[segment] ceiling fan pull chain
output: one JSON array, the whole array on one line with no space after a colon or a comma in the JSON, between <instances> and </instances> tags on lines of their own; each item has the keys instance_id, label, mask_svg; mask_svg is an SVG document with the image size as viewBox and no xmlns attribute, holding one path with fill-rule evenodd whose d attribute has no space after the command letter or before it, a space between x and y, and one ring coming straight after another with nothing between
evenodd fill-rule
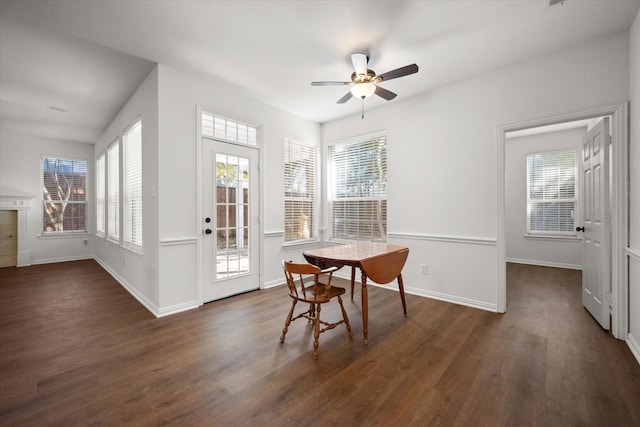
<instances>
[{"instance_id":1,"label":"ceiling fan pull chain","mask_svg":"<svg viewBox=\"0 0 640 427\"><path fill-rule=\"evenodd\" d=\"M365 97L362 97L362 115L361 119L364 119L364 103Z\"/></svg>"}]
</instances>

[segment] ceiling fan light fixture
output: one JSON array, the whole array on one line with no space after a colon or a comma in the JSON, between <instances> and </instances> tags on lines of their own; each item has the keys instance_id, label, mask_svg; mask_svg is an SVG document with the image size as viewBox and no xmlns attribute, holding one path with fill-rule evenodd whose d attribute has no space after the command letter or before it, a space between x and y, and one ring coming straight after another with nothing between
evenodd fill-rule
<instances>
[{"instance_id":1,"label":"ceiling fan light fixture","mask_svg":"<svg viewBox=\"0 0 640 427\"><path fill-rule=\"evenodd\" d=\"M376 89L376 85L372 83L366 82L358 83L352 86L350 90L353 96L360 98L366 98L370 96L374 93Z\"/></svg>"}]
</instances>

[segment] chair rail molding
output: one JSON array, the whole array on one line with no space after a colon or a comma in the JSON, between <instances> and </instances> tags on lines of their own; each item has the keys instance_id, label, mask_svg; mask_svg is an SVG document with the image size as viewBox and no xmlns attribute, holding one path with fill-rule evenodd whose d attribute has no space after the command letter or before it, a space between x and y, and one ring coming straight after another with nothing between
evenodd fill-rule
<instances>
[{"instance_id":1,"label":"chair rail molding","mask_svg":"<svg viewBox=\"0 0 640 427\"><path fill-rule=\"evenodd\" d=\"M496 246L497 242L495 238L480 238L476 237L454 236L431 235L408 233L392 233L390 232L386 234L388 238L409 239L453 243L472 244L481 245Z\"/></svg>"}]
</instances>

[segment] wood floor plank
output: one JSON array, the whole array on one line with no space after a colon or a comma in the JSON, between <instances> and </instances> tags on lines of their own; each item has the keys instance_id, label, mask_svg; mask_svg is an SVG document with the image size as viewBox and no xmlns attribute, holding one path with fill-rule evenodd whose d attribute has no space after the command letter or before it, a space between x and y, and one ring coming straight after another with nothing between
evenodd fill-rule
<instances>
[{"instance_id":1,"label":"wood floor plank","mask_svg":"<svg viewBox=\"0 0 640 427\"><path fill-rule=\"evenodd\" d=\"M284 343L278 341L290 303L283 287L254 292L207 304L197 309L160 319L155 318L95 262L91 260L0 270L0 425L280 425L454 426L539 425L640 425L640 367L625 344L601 329L581 305L580 271L508 264L508 313L497 314L407 294L408 317L403 316L397 292L371 286L369 290L369 345L363 343L359 293L344 302L355 334L351 341L341 326L321 335L318 361L311 358L313 336L311 327L302 320L292 323ZM321 314L327 318L340 318L339 308L328 305ZM349 285L337 278L335 285Z\"/></svg>"}]
</instances>

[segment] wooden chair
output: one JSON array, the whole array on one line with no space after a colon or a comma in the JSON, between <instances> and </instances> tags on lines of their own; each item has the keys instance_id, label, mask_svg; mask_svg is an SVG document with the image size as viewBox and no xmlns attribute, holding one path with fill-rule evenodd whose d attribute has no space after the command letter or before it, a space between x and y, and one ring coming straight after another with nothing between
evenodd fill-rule
<instances>
[{"instance_id":1,"label":"wooden chair","mask_svg":"<svg viewBox=\"0 0 640 427\"><path fill-rule=\"evenodd\" d=\"M285 322L284 328L279 342L284 342L288 328L292 321L302 317L306 318L314 324L314 345L313 358L318 358L319 335L324 332L344 323L351 340L352 334L347 314L344 308L341 297L345 292L344 288L331 286L332 273L338 269L334 267L323 270L311 264L298 264L288 261L282 261L283 268L289 290L289 295L292 299L292 305ZM342 313L343 319L334 323L329 323L320 319L321 305L328 302L337 297ZM294 310L297 302L309 303L309 309L294 316ZM304 282L304 276L308 277L313 274L313 281ZM320 277L326 275L326 284L320 283ZM321 323L324 327L320 327Z\"/></svg>"}]
</instances>

